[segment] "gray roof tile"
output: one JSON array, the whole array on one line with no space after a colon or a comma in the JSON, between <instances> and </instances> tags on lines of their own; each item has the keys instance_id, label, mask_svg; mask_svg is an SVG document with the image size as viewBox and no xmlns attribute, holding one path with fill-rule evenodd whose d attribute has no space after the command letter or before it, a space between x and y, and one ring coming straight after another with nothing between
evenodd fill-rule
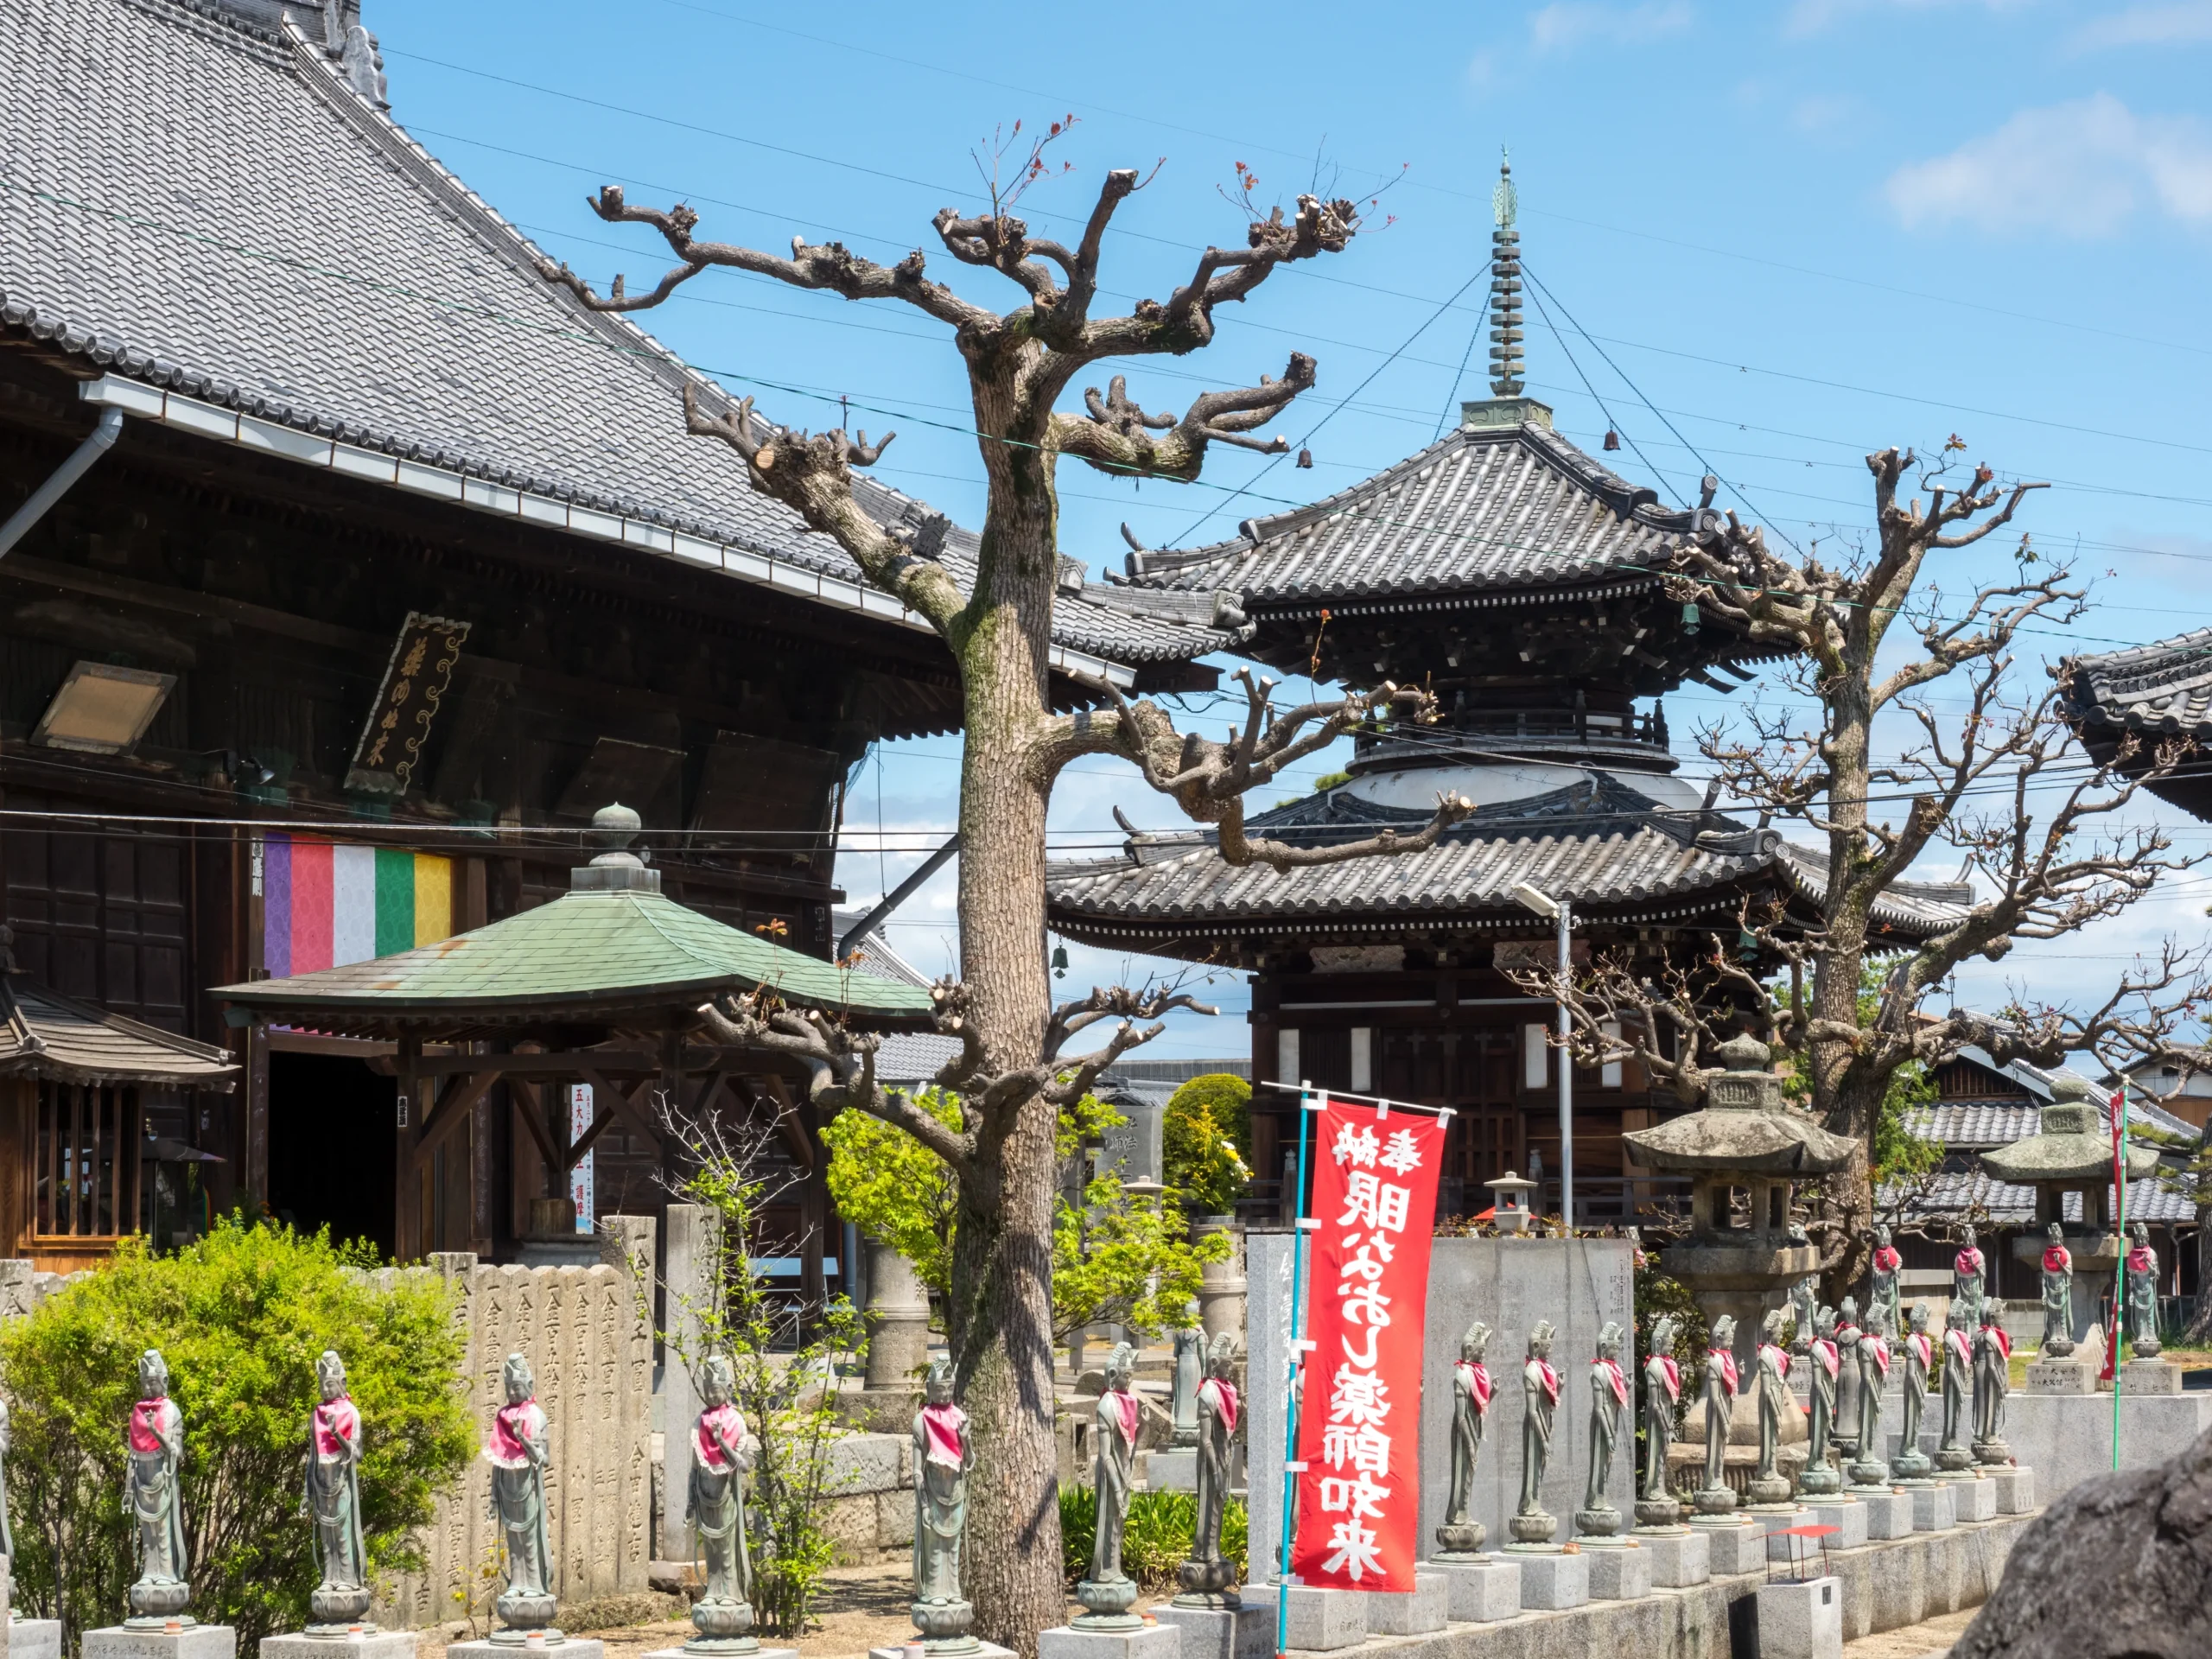
<instances>
[{"instance_id":1,"label":"gray roof tile","mask_svg":"<svg viewBox=\"0 0 2212 1659\"><path fill-rule=\"evenodd\" d=\"M2212 739L2212 629L2200 629L2160 642L2109 653L2072 657L2062 664L2058 674L2069 704L2079 717L2095 724L2150 734Z\"/></svg>"}]
</instances>

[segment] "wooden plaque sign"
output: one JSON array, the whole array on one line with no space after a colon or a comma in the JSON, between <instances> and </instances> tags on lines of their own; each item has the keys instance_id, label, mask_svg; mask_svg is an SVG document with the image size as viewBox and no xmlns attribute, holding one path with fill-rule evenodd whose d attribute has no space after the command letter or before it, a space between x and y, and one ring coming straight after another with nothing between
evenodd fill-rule
<instances>
[{"instance_id":1,"label":"wooden plaque sign","mask_svg":"<svg viewBox=\"0 0 2212 1659\"><path fill-rule=\"evenodd\" d=\"M471 625L411 611L406 619L369 715L346 779L346 788L400 796L407 792Z\"/></svg>"}]
</instances>

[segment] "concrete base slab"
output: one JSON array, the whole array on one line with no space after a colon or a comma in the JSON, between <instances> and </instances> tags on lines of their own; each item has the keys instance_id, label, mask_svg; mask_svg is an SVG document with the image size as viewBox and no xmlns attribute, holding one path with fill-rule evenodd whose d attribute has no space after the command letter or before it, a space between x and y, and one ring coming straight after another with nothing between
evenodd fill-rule
<instances>
[{"instance_id":1,"label":"concrete base slab","mask_svg":"<svg viewBox=\"0 0 2212 1659\"><path fill-rule=\"evenodd\" d=\"M1250 1585L1242 1592L1245 1605L1262 1609L1271 1630L1275 1628L1276 1597L1284 1597L1285 1647L1294 1650L1325 1652L1357 1645L1368 1639L1363 1592L1302 1586Z\"/></svg>"},{"instance_id":2,"label":"concrete base slab","mask_svg":"<svg viewBox=\"0 0 2212 1659\"><path fill-rule=\"evenodd\" d=\"M1414 1590L1409 1592L1366 1592L1366 1624L1370 1634L1400 1636L1422 1634L1443 1629L1449 1612L1449 1583L1440 1573L1416 1570Z\"/></svg>"},{"instance_id":3,"label":"concrete base slab","mask_svg":"<svg viewBox=\"0 0 2212 1659\"><path fill-rule=\"evenodd\" d=\"M1520 1567L1512 1557L1491 1555L1478 1562L1424 1562L1421 1571L1441 1575L1448 1583L1448 1620L1461 1623L1487 1623L1513 1618L1522 1611Z\"/></svg>"},{"instance_id":4,"label":"concrete base slab","mask_svg":"<svg viewBox=\"0 0 2212 1659\"><path fill-rule=\"evenodd\" d=\"M1703 1534L1693 1530L1676 1533L1645 1533L1639 1530L1635 1538L1650 1562L1653 1585L1657 1587L1681 1588L1706 1583L1711 1575L1710 1542Z\"/></svg>"},{"instance_id":5,"label":"concrete base slab","mask_svg":"<svg viewBox=\"0 0 2212 1659\"><path fill-rule=\"evenodd\" d=\"M1710 1573L1717 1578L1763 1570L1766 1561L1766 1529L1758 1524L1735 1520L1727 1525L1707 1526L1691 1523L1708 1541Z\"/></svg>"},{"instance_id":6,"label":"concrete base slab","mask_svg":"<svg viewBox=\"0 0 2212 1659\"><path fill-rule=\"evenodd\" d=\"M1158 1449L1149 1453L1147 1477L1148 1489L1154 1491L1195 1491L1197 1488L1197 1450L1192 1449Z\"/></svg>"},{"instance_id":7,"label":"concrete base slab","mask_svg":"<svg viewBox=\"0 0 2212 1659\"><path fill-rule=\"evenodd\" d=\"M1967 1522L1988 1521L1995 1516L1998 1494L1995 1474L1988 1474L1972 1479L1955 1479L1943 1482L1953 1492L1955 1522Z\"/></svg>"},{"instance_id":8,"label":"concrete base slab","mask_svg":"<svg viewBox=\"0 0 2212 1659\"><path fill-rule=\"evenodd\" d=\"M1905 1538L1915 1530L1913 1499L1910 1494L1885 1490L1878 1491L1861 1491L1856 1495L1867 1511L1867 1535L1870 1541Z\"/></svg>"},{"instance_id":9,"label":"concrete base slab","mask_svg":"<svg viewBox=\"0 0 2212 1659\"><path fill-rule=\"evenodd\" d=\"M977 1639L976 1646L959 1656L959 1659L1016 1659L1012 1651ZM869 1659L904 1659L906 1647L902 1644L869 1649ZM662 1659L665 1654L681 1654L681 1649L663 1650L647 1659ZM780 1649L764 1651L790 1652L794 1650ZM696 1656L685 1656L683 1659L696 1659Z\"/></svg>"},{"instance_id":10,"label":"concrete base slab","mask_svg":"<svg viewBox=\"0 0 2212 1659\"><path fill-rule=\"evenodd\" d=\"M1639 1545L1632 1542L1618 1546L1586 1547L1582 1555L1587 1565L1589 1593L1592 1600L1630 1600L1650 1595L1653 1586L1652 1567L1648 1554Z\"/></svg>"},{"instance_id":11,"label":"concrete base slab","mask_svg":"<svg viewBox=\"0 0 2212 1659\"><path fill-rule=\"evenodd\" d=\"M11 1618L7 1624L5 1650L9 1659L60 1659L61 1635L60 1621L47 1619L19 1619Z\"/></svg>"},{"instance_id":12,"label":"concrete base slab","mask_svg":"<svg viewBox=\"0 0 2212 1659\"><path fill-rule=\"evenodd\" d=\"M1275 1651L1276 1631L1271 1598L1266 1605L1219 1610L1178 1607L1165 1602L1153 1609L1161 1625L1172 1625L1180 1632L1179 1659L1269 1659Z\"/></svg>"},{"instance_id":13,"label":"concrete base slab","mask_svg":"<svg viewBox=\"0 0 2212 1659\"><path fill-rule=\"evenodd\" d=\"M2183 1373L2180 1367L2161 1358L2142 1359L2129 1360L2120 1369L2120 1389L2123 1395L2177 1395L2183 1391Z\"/></svg>"},{"instance_id":14,"label":"concrete base slab","mask_svg":"<svg viewBox=\"0 0 2212 1659\"><path fill-rule=\"evenodd\" d=\"M1994 1471L1991 1478L1995 1487L1995 1513L2001 1515L2027 1514L2036 1507L2035 1477L2032 1469L2018 1465Z\"/></svg>"},{"instance_id":15,"label":"concrete base slab","mask_svg":"<svg viewBox=\"0 0 2212 1659\"><path fill-rule=\"evenodd\" d=\"M558 1654L564 1659L604 1659L604 1643L596 1637L565 1637L558 1642L539 1643L476 1641L453 1643L446 1649L450 1659L515 1659L523 1655ZM798 1650L763 1647L748 1659L798 1659ZM677 1647L647 1654L644 1659L694 1659Z\"/></svg>"},{"instance_id":16,"label":"concrete base slab","mask_svg":"<svg viewBox=\"0 0 2212 1659\"><path fill-rule=\"evenodd\" d=\"M1853 1501L1833 1500L1815 1503L1808 1506L1812 1516L1811 1524L1834 1526L1838 1530L1826 1540L1829 1551L1861 1548L1868 1543L1868 1512L1865 1504Z\"/></svg>"},{"instance_id":17,"label":"concrete base slab","mask_svg":"<svg viewBox=\"0 0 2212 1659\"><path fill-rule=\"evenodd\" d=\"M1954 1486L1937 1484L1927 1486L1916 1485L1905 1489L1912 1502L1915 1531L1927 1532L1948 1529L1955 1524Z\"/></svg>"},{"instance_id":18,"label":"concrete base slab","mask_svg":"<svg viewBox=\"0 0 2212 1659\"><path fill-rule=\"evenodd\" d=\"M380 1630L372 1635L326 1637L292 1631L263 1638L259 1645L261 1659L414 1659L419 1634L412 1630ZM16 1659L12 1628L9 1647L9 1659Z\"/></svg>"},{"instance_id":19,"label":"concrete base slab","mask_svg":"<svg viewBox=\"0 0 2212 1659\"><path fill-rule=\"evenodd\" d=\"M1840 1659L1843 1640L1841 1585L1836 1578L1826 1577L1804 1582L1771 1584L1760 1586L1756 1593L1756 1651L1761 1659Z\"/></svg>"},{"instance_id":20,"label":"concrete base slab","mask_svg":"<svg viewBox=\"0 0 2212 1659\"><path fill-rule=\"evenodd\" d=\"M1591 1599L1587 1557L1582 1553L1516 1552L1509 1556L1520 1567L1520 1596L1522 1611L1565 1611L1582 1606Z\"/></svg>"},{"instance_id":21,"label":"concrete base slab","mask_svg":"<svg viewBox=\"0 0 2212 1659\"><path fill-rule=\"evenodd\" d=\"M236 1659L236 1632L232 1627L219 1625L191 1625L174 1633L156 1630L139 1630L120 1626L102 1628L85 1632L80 1648L85 1659Z\"/></svg>"},{"instance_id":22,"label":"concrete base slab","mask_svg":"<svg viewBox=\"0 0 2212 1659\"><path fill-rule=\"evenodd\" d=\"M1096 1631L1063 1626L1042 1630L1038 1637L1039 1659L1179 1659L1180 1630L1173 1625L1160 1624L1123 1631Z\"/></svg>"}]
</instances>

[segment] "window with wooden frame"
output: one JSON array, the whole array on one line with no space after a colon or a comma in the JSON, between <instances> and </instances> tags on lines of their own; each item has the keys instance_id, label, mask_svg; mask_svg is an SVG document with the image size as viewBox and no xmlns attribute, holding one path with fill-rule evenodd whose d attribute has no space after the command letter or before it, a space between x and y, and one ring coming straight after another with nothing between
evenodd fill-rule
<instances>
[{"instance_id":1,"label":"window with wooden frame","mask_svg":"<svg viewBox=\"0 0 2212 1659\"><path fill-rule=\"evenodd\" d=\"M53 1081L40 1082L31 1136L32 1231L35 1253L43 1255L54 1246L104 1246L139 1230L142 1130L138 1090L130 1086L83 1086Z\"/></svg>"}]
</instances>

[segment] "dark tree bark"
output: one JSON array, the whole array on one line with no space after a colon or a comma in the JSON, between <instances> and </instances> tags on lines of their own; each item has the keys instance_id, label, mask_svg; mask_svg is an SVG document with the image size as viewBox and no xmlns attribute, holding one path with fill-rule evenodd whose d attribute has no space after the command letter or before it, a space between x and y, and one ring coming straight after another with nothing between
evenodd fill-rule
<instances>
[{"instance_id":1,"label":"dark tree bark","mask_svg":"<svg viewBox=\"0 0 2212 1659\"><path fill-rule=\"evenodd\" d=\"M963 677L965 728L960 817L960 976L937 988L939 1028L962 1036L963 1052L936 1080L961 1098L963 1125L955 1130L874 1080L874 1039L761 997L704 1012L722 1037L795 1054L813 1066L816 1103L870 1111L910 1131L957 1172L960 1205L950 1313L958 1395L975 1419L983 1479L971 1487L966 1577L980 1635L1031 1656L1038 1631L1065 1617L1053 1435L1051 1240L1057 1117L1115 1058L1157 1033L1159 1015L1192 1000L1172 992L1105 989L1053 1009L1043 954L1046 806L1059 769L1084 753L1122 755L1197 818L1217 824L1230 862L1305 862L1419 850L1471 809L1445 798L1423 831L1315 852L1244 837L1241 796L1390 704L1401 717L1433 718L1427 696L1395 689L1275 712L1266 683L1242 677L1249 707L1243 732L1222 743L1177 733L1163 710L1102 685L1112 712L1055 716L1047 700L1052 612L1058 569L1056 465L1066 454L1118 478L1196 479L1213 443L1274 452L1284 444L1251 435L1314 382L1313 360L1294 354L1281 379L1197 397L1180 416L1147 413L1130 400L1122 377L1083 391L1084 413L1059 408L1089 366L1108 358L1186 353L1211 343L1215 306L1248 296L1279 265L1343 250L1358 227L1354 204L1308 198L1249 225L1246 248L1203 251L1187 283L1122 317L1092 318L1102 237L1138 175L1109 173L1077 247L1034 238L1010 211L1019 184L974 218L944 209L933 227L951 257L1014 281L1026 302L1003 315L969 302L927 276L920 251L887 268L834 245L795 244L789 257L694 238L694 211L632 207L612 186L590 202L601 219L656 229L678 262L647 295L601 296L563 266L543 271L598 310L651 307L709 268L728 266L854 299L897 299L948 325L968 372L988 500L973 589L965 593L938 559L944 524L880 525L855 499L850 468L872 463L888 442L776 429L737 404L686 391L688 429L729 445L753 485L840 543L871 582L929 620L952 650ZM1071 1058L1063 1047L1091 1026L1111 1022L1103 1047ZM1039 144L1021 176L1036 176Z\"/></svg>"}]
</instances>

